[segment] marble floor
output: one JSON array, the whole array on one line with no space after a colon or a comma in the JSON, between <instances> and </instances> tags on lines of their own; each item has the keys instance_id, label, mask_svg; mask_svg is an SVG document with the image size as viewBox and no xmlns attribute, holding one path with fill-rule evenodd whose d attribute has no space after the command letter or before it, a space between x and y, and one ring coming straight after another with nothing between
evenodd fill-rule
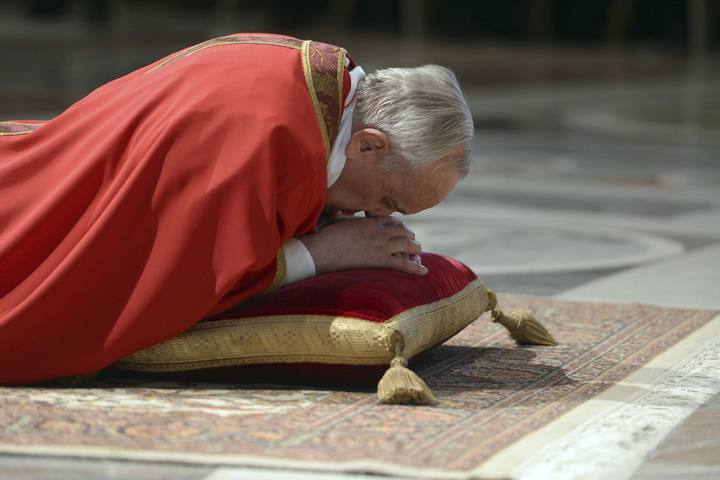
<instances>
[{"instance_id":1,"label":"marble floor","mask_svg":"<svg viewBox=\"0 0 720 480\"><path fill-rule=\"evenodd\" d=\"M449 252L471 265L488 284L500 290L594 301L637 302L716 309L720 306L720 126L713 117L718 111L719 87L692 74L662 79L624 82L618 85L588 84L560 88L555 86L471 89L469 97L478 124L475 167L470 177L440 207L409 220L427 249ZM614 472L625 478L717 478L720 471L720 444L717 437L718 415L718 370L705 369L707 385L712 385L701 401L684 410L665 425L664 430L645 440L639 431L625 431L637 460ZM586 469L552 478L608 478L588 464ZM656 122L650 111L665 111L673 105L674 124L668 115ZM686 116L691 103L698 103L700 111ZM670 400L663 408L669 411L681 404ZM530 470L521 478L545 478Z\"/></svg>"},{"instance_id":2,"label":"marble floor","mask_svg":"<svg viewBox=\"0 0 720 480\"><path fill-rule=\"evenodd\" d=\"M476 121L475 164L469 177L437 208L406 219L427 250L453 255L472 266L485 283L499 291L547 295L570 299L647 303L720 309L720 63L712 58L697 63L648 53L651 75L623 67L627 54L596 52L603 61L582 63L583 53L498 46L479 54L434 46L407 47L411 59L447 58L469 81L464 85ZM103 50L76 40L77 33L55 26L65 47L23 37L19 28L1 30L4 43L14 41L0 86L0 118L43 117L58 111L63 104L122 69L142 63L133 49L114 44L112 61L103 57ZM718 478L720 474L720 445L716 431L720 421L720 386L704 391L707 399L677 415L651 439L633 444L638 461L621 472L622 478ZM359 479L365 476L111 461L71 460L0 455L0 479L102 478L230 480L235 479ZM370 67L392 63L392 55L357 42ZM578 79L575 70L590 64L600 74ZM556 74L536 75L539 54ZM176 40L156 43L142 54L161 51ZM597 478L598 472L589 469L576 478ZM483 70L490 68L505 73L498 80Z\"/></svg>"}]
</instances>

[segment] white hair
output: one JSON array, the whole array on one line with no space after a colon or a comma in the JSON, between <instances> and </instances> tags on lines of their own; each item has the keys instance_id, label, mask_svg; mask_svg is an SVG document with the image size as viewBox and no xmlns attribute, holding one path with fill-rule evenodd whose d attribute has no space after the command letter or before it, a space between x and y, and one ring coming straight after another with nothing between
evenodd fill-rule
<instances>
[{"instance_id":1,"label":"white hair","mask_svg":"<svg viewBox=\"0 0 720 480\"><path fill-rule=\"evenodd\" d=\"M369 75L359 86L353 118L353 132L367 127L378 129L389 137L390 151L385 163L387 169L417 169L446 155L459 146L464 154L454 157L451 165L463 176L467 175L471 163L474 128L471 115L454 73L445 67L434 65L425 65L414 68L389 68L379 70Z\"/></svg>"}]
</instances>

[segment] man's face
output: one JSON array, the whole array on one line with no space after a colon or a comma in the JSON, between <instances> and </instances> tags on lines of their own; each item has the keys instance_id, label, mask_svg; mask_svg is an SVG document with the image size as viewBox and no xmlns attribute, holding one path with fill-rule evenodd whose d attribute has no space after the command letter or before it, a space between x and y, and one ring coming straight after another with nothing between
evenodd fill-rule
<instances>
[{"instance_id":1,"label":"man's face","mask_svg":"<svg viewBox=\"0 0 720 480\"><path fill-rule=\"evenodd\" d=\"M365 211L367 216L386 216L396 212L407 214L417 213L436 205L451 191L460 179L459 175L446 165L442 158L417 172L403 171L386 171L383 167L383 161L388 153L386 138L372 136L365 138L353 138L348 146L346 164L338 180L328 191L328 206L352 212ZM461 154L459 150L449 155Z\"/></svg>"}]
</instances>

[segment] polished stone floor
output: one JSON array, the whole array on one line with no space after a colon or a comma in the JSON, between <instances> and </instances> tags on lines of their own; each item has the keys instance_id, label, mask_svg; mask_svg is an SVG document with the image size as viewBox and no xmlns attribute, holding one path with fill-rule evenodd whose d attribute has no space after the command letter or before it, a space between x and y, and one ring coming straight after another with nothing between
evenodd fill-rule
<instances>
[{"instance_id":1,"label":"polished stone floor","mask_svg":"<svg viewBox=\"0 0 720 480\"><path fill-rule=\"evenodd\" d=\"M636 472L632 479L637 480L714 478L720 478L720 463L718 459L720 452L720 439L717 434L718 425L720 425L720 395L717 395L703 405L665 438L648 456L646 460Z\"/></svg>"},{"instance_id":2,"label":"polished stone floor","mask_svg":"<svg viewBox=\"0 0 720 480\"><path fill-rule=\"evenodd\" d=\"M489 286L501 291L605 301L629 301L720 309L720 78L720 65L713 57L696 63L681 56L645 50L631 52L474 45L415 44L389 50L387 42L347 37L357 60L368 68L396 63L446 62L458 70L476 121L475 163L471 175L437 208L407 219L426 249L453 255L470 264ZM203 36L197 29L188 29L186 38L151 39L146 45L126 36L94 42L92 34L67 24L28 25L0 17L5 72L0 79L0 118L47 118L96 85ZM0 479L93 478L176 479L356 479L362 475L323 474L235 468L218 468L129 462L0 456ZM720 474L720 446L718 436L720 396L716 395L687 416L678 417L658 442L630 445L644 461L627 466L623 478L717 478ZM591 469L577 478L596 478ZM330 38L345 38L337 31Z\"/></svg>"}]
</instances>

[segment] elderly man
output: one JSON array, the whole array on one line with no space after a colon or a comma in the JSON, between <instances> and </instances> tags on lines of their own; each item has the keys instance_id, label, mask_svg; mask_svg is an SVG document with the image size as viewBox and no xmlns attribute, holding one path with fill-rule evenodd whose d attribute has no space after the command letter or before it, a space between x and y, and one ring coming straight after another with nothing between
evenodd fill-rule
<instances>
[{"instance_id":1,"label":"elderly man","mask_svg":"<svg viewBox=\"0 0 720 480\"><path fill-rule=\"evenodd\" d=\"M0 383L25 383L97 371L128 354L181 333L206 316L220 312L248 298L311 275L344 269L383 267L420 275L428 270L418 262L420 247L412 233L390 213L416 213L439 203L468 171L473 131L471 117L453 73L435 65L381 70L367 77L339 47L277 35L239 34L211 40L181 51L97 89L52 120L0 122ZM339 211L348 219L319 228L321 214L331 219ZM363 210L368 219L348 216Z\"/></svg>"}]
</instances>

